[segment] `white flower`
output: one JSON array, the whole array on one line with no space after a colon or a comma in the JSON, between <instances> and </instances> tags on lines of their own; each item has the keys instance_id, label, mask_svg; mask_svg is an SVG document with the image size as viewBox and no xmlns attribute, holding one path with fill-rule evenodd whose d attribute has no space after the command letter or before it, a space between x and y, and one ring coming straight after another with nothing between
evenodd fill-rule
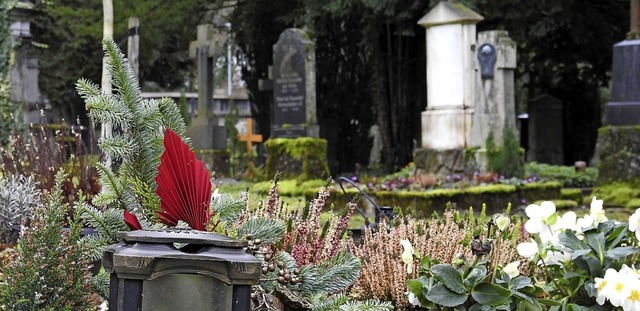
<instances>
[{"instance_id":1,"label":"white flower","mask_svg":"<svg viewBox=\"0 0 640 311\"><path fill-rule=\"evenodd\" d=\"M595 197L593 197L590 207L590 214L595 220L595 225L606 221L609 219L605 216L605 212L603 208L603 200L599 200Z\"/></svg>"},{"instance_id":2,"label":"white flower","mask_svg":"<svg viewBox=\"0 0 640 311\"><path fill-rule=\"evenodd\" d=\"M569 211L562 216L558 218L558 221L552 226L553 230L553 231L562 230L571 230L576 231L577 227L577 217L575 213L571 211Z\"/></svg>"},{"instance_id":3,"label":"white flower","mask_svg":"<svg viewBox=\"0 0 640 311\"><path fill-rule=\"evenodd\" d=\"M623 310L626 311L636 311L640 310L640 288L637 287L639 286L635 286L629 290L629 295L628 293L627 298L623 304Z\"/></svg>"},{"instance_id":4,"label":"white flower","mask_svg":"<svg viewBox=\"0 0 640 311\"><path fill-rule=\"evenodd\" d=\"M413 305L418 306L420 306L420 302L418 298L411 292L409 292L408 295L408 302Z\"/></svg>"},{"instance_id":5,"label":"white flower","mask_svg":"<svg viewBox=\"0 0 640 311\"><path fill-rule=\"evenodd\" d=\"M105 311L109 310L108 303L108 301L104 301L99 307L99 310L101 311Z\"/></svg>"},{"instance_id":6,"label":"white flower","mask_svg":"<svg viewBox=\"0 0 640 311\"><path fill-rule=\"evenodd\" d=\"M517 251L519 255L530 259L534 257L538 252L539 251L537 243L533 240L530 241L532 242L524 242L517 245Z\"/></svg>"},{"instance_id":7,"label":"white flower","mask_svg":"<svg viewBox=\"0 0 640 311\"><path fill-rule=\"evenodd\" d=\"M517 277L520 273L518 269L519 265L520 265L520 261L515 261L506 265L502 270L504 272L511 278L513 278Z\"/></svg>"},{"instance_id":8,"label":"white flower","mask_svg":"<svg viewBox=\"0 0 640 311\"><path fill-rule=\"evenodd\" d=\"M403 248L403 252L401 256L402 261L407 265L407 273L410 274L413 272L413 262L414 250L409 240L401 239L400 242Z\"/></svg>"},{"instance_id":9,"label":"white flower","mask_svg":"<svg viewBox=\"0 0 640 311\"><path fill-rule=\"evenodd\" d=\"M545 227L548 228L550 217L556 212L556 208L552 201L544 201L539 205L531 204L526 207L525 212L529 219L525 224L525 228L528 232L533 234L541 232Z\"/></svg>"},{"instance_id":10,"label":"white flower","mask_svg":"<svg viewBox=\"0 0 640 311\"><path fill-rule=\"evenodd\" d=\"M565 262L569 262L571 259L571 252L558 251L554 251L550 250L549 252L548 250L544 259L545 264L550 265L556 265L561 264Z\"/></svg>"},{"instance_id":11,"label":"white flower","mask_svg":"<svg viewBox=\"0 0 640 311\"><path fill-rule=\"evenodd\" d=\"M629 288L626 288L626 281L624 276L614 270L609 268L605 274L605 278L607 282L605 288L609 289L605 289L606 295L612 305L618 307L622 306L628 295ZM609 272L611 270L614 272Z\"/></svg>"},{"instance_id":12,"label":"white flower","mask_svg":"<svg viewBox=\"0 0 640 311\"><path fill-rule=\"evenodd\" d=\"M635 211L635 213L630 216L628 221L629 225L628 224L630 232L635 232L636 236L637 239L640 240L640 230L637 229L640 228L640 208Z\"/></svg>"}]
</instances>

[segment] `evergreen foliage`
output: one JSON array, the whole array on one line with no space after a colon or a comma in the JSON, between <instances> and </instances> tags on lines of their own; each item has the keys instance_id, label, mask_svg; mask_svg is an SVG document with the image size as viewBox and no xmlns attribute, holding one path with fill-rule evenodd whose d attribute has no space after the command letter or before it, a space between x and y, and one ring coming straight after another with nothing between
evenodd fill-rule
<instances>
[{"instance_id":1,"label":"evergreen foliage","mask_svg":"<svg viewBox=\"0 0 640 311\"><path fill-rule=\"evenodd\" d=\"M524 164L520 150L520 145L513 129L509 126L506 126L503 134L503 142L501 147L497 147L495 141L493 132L490 132L485 143L486 151L487 149L488 170L499 174L507 178L515 177L518 178L522 178L524 174Z\"/></svg>"},{"instance_id":2,"label":"evergreen foliage","mask_svg":"<svg viewBox=\"0 0 640 311\"><path fill-rule=\"evenodd\" d=\"M24 229L17 248L17 255L11 263L5 269L5 282L0 283L0 307L4 310L87 310L90 304L88 300L90 277L90 262L85 254L86 245L81 242L80 235L83 226L78 217L65 219L70 207L63 203L61 186L65 177L63 170L56 175L56 187L54 191L45 195L43 202L36 207L30 227ZM62 232L65 221L69 224L69 231Z\"/></svg>"},{"instance_id":3,"label":"evergreen foliage","mask_svg":"<svg viewBox=\"0 0 640 311\"><path fill-rule=\"evenodd\" d=\"M142 99L140 89L136 79L123 54L112 40L108 39L103 42L107 58L108 69L112 76L114 94L103 94L97 85L85 79L80 79L77 84L78 93L85 99L90 117L99 123L110 123L119 130L110 137L102 137L98 143L104 154L119 162L119 167L115 172L103 165L98 165L102 186L102 192L95 198L94 203L141 213L148 216L153 215L157 207L142 204L151 202L149 193L155 191L156 185L154 180L163 150L162 140L165 129L170 128L185 141L189 141L185 136L186 127L177 105L169 99L153 100Z\"/></svg>"},{"instance_id":4,"label":"evergreen foliage","mask_svg":"<svg viewBox=\"0 0 640 311\"><path fill-rule=\"evenodd\" d=\"M101 258L104 247L117 241L115 232L128 230L122 216L124 208L136 214L144 227L151 227L151 219L159 208L160 201L155 192L157 186L154 180L163 150L163 137L165 129L171 129L181 137L183 141L190 142L185 136L186 127L177 105L171 99L151 100L142 99L140 88L127 60L113 41L109 39L103 41L109 71L111 72L114 94L104 94L97 85L85 79L80 79L77 84L78 93L84 98L91 118L98 123L111 123L117 129L112 137L101 138L98 143L103 152L117 162L114 171L101 164L97 164L102 190L91 202L98 206L107 206L102 211L87 204L79 204L78 210L83 221L98 230L98 234L84 237L84 241L88 246L89 258L93 260ZM103 275L94 280L96 287L104 289Z\"/></svg>"}]
</instances>

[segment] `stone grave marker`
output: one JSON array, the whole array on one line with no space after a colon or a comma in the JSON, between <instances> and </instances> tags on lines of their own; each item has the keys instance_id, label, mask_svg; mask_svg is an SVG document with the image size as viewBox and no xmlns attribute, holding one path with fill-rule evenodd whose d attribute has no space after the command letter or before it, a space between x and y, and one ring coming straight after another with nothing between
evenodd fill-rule
<instances>
[{"instance_id":1,"label":"stone grave marker","mask_svg":"<svg viewBox=\"0 0 640 311\"><path fill-rule=\"evenodd\" d=\"M476 67L476 99L472 125L470 135L470 145L479 147L484 146L489 133L493 132L494 138L497 145L501 145L503 141L503 135L506 125L516 132L515 94L514 89L514 73L516 66L516 44L508 35L508 31L498 30L479 32L476 53L478 61Z\"/></svg>"},{"instance_id":2,"label":"stone grave marker","mask_svg":"<svg viewBox=\"0 0 640 311\"><path fill-rule=\"evenodd\" d=\"M317 124L315 82L315 50L314 43L309 39L307 34L302 29L289 28L282 33L273 48L274 59L273 74L273 85L274 99L272 121L273 121L271 137L284 137L291 138L303 136L319 137L319 128Z\"/></svg>"},{"instance_id":3,"label":"stone grave marker","mask_svg":"<svg viewBox=\"0 0 640 311\"><path fill-rule=\"evenodd\" d=\"M197 115L192 120L190 125L187 129L187 135L191 138L194 148L203 150L208 149L222 149L226 148L227 138L226 128L219 125L219 122L213 113L213 67L214 59L222 54L225 35L210 24L198 25L197 36L197 40L190 43L190 57L196 60L197 64L198 92L198 96Z\"/></svg>"},{"instance_id":4,"label":"stone grave marker","mask_svg":"<svg viewBox=\"0 0 640 311\"><path fill-rule=\"evenodd\" d=\"M469 145L469 137L475 100L475 67L476 25L483 17L460 3L449 1L441 1L417 22L426 29L426 38L427 106L421 117L421 148L414 150L414 160L416 167L434 173L462 172L464 151Z\"/></svg>"},{"instance_id":5,"label":"stone grave marker","mask_svg":"<svg viewBox=\"0 0 640 311\"><path fill-rule=\"evenodd\" d=\"M529 149L527 152L527 160L550 164L561 165L564 163L563 140L563 105L560 100L552 96L544 94L531 99L528 104L529 113L528 128L529 137L528 138Z\"/></svg>"}]
</instances>

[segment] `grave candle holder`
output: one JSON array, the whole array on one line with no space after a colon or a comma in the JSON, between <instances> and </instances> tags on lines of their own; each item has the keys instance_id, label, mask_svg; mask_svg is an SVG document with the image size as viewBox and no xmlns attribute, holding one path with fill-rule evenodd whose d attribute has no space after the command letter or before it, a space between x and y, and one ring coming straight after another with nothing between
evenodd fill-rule
<instances>
[{"instance_id":1,"label":"grave candle holder","mask_svg":"<svg viewBox=\"0 0 640 311\"><path fill-rule=\"evenodd\" d=\"M251 310L251 285L257 284L261 275L261 263L257 258L245 252L243 248L247 246L247 242L212 233L194 230L166 229L164 230L141 230L126 232L120 232L116 235L122 242L108 246L103 255L103 265L110 274L110 286L109 303L110 309L119 311L140 310L144 311L181 310L197 311L202 310Z\"/></svg>"}]
</instances>

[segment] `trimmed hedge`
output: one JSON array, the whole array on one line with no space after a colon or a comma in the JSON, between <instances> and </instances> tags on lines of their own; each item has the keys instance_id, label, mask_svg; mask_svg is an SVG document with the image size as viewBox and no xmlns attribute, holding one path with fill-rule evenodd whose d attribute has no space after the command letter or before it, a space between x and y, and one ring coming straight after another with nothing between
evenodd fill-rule
<instances>
[{"instance_id":1,"label":"trimmed hedge","mask_svg":"<svg viewBox=\"0 0 640 311\"><path fill-rule=\"evenodd\" d=\"M400 207L404 213L426 216L434 212L442 212L449 202L454 203L461 209L466 209L471 206L479 209L484 202L487 207L487 211L492 213L505 211L509 203L514 207L541 200L561 199L561 184L557 182L546 182L544 183L533 183L516 186L512 185L494 185L473 187L465 189L439 189L423 191L389 191L367 192L368 195L375 199L378 206ZM334 204L336 208L342 208L348 201L340 189L331 191L331 195L328 201ZM317 193L310 189L305 192L306 199L311 200ZM351 196L357 193L356 189L351 188L347 190ZM358 202L364 204L366 199L362 196Z\"/></svg>"}]
</instances>

